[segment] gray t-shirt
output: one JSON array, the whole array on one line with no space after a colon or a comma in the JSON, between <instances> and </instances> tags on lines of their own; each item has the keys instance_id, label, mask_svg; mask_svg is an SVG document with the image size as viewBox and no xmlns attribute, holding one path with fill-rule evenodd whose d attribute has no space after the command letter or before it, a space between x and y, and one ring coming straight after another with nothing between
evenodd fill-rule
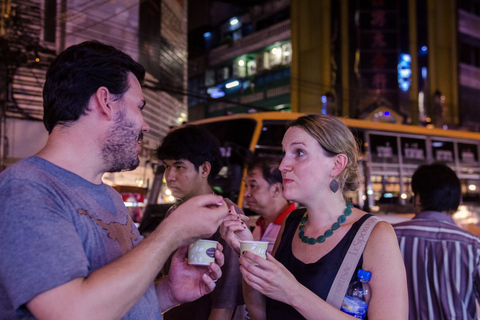
<instances>
[{"instance_id":1,"label":"gray t-shirt","mask_svg":"<svg viewBox=\"0 0 480 320\"><path fill-rule=\"evenodd\" d=\"M140 243L141 237L130 217L121 197L113 188L104 184L96 185L39 157L29 157L0 173L0 319L35 319L24 305L38 294L66 283L76 278L88 277L91 273L118 258ZM144 295L123 319L162 319L156 294L153 283Z\"/></svg>"}]
</instances>

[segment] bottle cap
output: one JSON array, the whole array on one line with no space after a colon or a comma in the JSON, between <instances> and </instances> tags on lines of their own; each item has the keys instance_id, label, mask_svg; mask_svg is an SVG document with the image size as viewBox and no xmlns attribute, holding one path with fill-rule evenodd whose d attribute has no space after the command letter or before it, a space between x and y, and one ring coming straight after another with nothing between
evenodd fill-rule
<instances>
[{"instance_id":1,"label":"bottle cap","mask_svg":"<svg viewBox=\"0 0 480 320\"><path fill-rule=\"evenodd\" d=\"M366 271L361 269L359 269L357 274L357 278L358 277L367 281L369 281L371 277L371 272Z\"/></svg>"}]
</instances>

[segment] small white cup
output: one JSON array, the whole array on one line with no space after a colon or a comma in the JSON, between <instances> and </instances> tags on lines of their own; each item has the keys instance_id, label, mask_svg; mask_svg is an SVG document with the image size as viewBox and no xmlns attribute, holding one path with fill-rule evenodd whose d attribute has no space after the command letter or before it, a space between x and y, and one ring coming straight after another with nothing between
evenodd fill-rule
<instances>
[{"instance_id":1,"label":"small white cup","mask_svg":"<svg viewBox=\"0 0 480 320\"><path fill-rule=\"evenodd\" d=\"M268 247L269 242L267 241L240 241L240 245L241 253L242 255L244 251L249 251L265 259L266 259L266 254ZM253 263L254 262L249 259L248 260Z\"/></svg>"},{"instance_id":2,"label":"small white cup","mask_svg":"<svg viewBox=\"0 0 480 320\"><path fill-rule=\"evenodd\" d=\"M212 262L214 262L215 258L214 254L217 247L218 241L200 239L193 243L189 245L188 254L188 264L192 265L207 266Z\"/></svg>"}]
</instances>

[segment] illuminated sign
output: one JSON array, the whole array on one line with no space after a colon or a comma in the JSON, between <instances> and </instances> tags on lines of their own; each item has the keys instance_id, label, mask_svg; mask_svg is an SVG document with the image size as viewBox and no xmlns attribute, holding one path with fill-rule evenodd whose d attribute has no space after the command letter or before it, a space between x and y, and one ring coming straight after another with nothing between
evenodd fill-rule
<instances>
[{"instance_id":1,"label":"illuminated sign","mask_svg":"<svg viewBox=\"0 0 480 320\"><path fill-rule=\"evenodd\" d=\"M411 83L411 77L412 71L410 67L411 61L411 56L408 54L400 54L400 56L399 63L397 68L398 74L398 80L399 86L402 91L408 91L409 88Z\"/></svg>"},{"instance_id":2,"label":"illuminated sign","mask_svg":"<svg viewBox=\"0 0 480 320\"><path fill-rule=\"evenodd\" d=\"M221 86L216 86L207 89L207 93L213 98L215 99L218 98L225 96L225 92L221 90Z\"/></svg>"},{"instance_id":3,"label":"illuminated sign","mask_svg":"<svg viewBox=\"0 0 480 320\"><path fill-rule=\"evenodd\" d=\"M228 89L238 86L240 84L239 81L235 81L237 80L230 82L225 85L226 88Z\"/></svg>"}]
</instances>

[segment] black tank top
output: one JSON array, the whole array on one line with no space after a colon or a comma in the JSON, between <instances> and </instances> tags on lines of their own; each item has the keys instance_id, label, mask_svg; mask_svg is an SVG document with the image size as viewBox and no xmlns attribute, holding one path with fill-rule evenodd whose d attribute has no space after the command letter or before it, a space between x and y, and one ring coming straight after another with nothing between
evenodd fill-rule
<instances>
[{"instance_id":1,"label":"black tank top","mask_svg":"<svg viewBox=\"0 0 480 320\"><path fill-rule=\"evenodd\" d=\"M352 226L344 237L331 251L314 263L306 264L297 259L292 252L292 240L296 232L305 209L300 209L292 212L286 222L285 229L278 248L274 257L283 264L295 277L298 281L321 298L321 299L326 300L329 290L352 241L360 227L367 218L371 216L370 214L364 215L356 222ZM267 298L266 303L267 319L276 320L286 320L303 319L305 318L292 307L278 301ZM362 255L351 280L356 279L356 275L363 263L363 255ZM322 244L314 244L318 246Z\"/></svg>"}]
</instances>

